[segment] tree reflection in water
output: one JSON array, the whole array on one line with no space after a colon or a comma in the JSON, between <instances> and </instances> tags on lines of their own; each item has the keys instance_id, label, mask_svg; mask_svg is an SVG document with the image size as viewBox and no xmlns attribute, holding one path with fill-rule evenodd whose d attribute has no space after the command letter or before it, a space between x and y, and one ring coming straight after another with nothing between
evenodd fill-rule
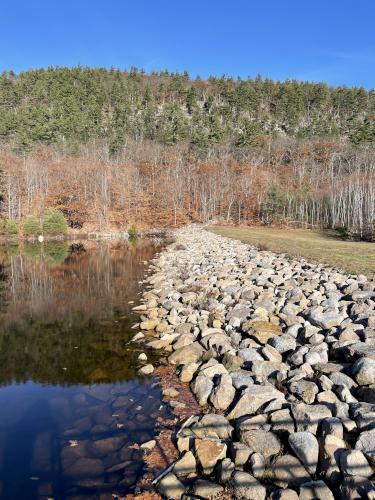
<instances>
[{"instance_id":1,"label":"tree reflection in water","mask_svg":"<svg viewBox=\"0 0 375 500\"><path fill-rule=\"evenodd\" d=\"M141 240L136 243L57 242L1 247L0 252L0 475L0 498L69 498L79 494L93 499L102 492L130 492L142 471L142 458L139 452L129 446L135 442L143 442L153 437L156 417L161 416L159 408L161 401L160 391L136 377L137 347L129 342L132 334L129 326L135 321L129 302L136 299L145 270L145 262L154 256L155 249L149 242Z\"/></svg>"}]
</instances>

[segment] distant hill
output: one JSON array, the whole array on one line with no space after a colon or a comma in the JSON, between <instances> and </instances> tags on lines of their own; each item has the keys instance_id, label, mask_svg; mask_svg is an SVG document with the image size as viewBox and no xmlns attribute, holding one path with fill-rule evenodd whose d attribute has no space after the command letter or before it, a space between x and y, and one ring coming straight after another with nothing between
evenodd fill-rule
<instances>
[{"instance_id":1,"label":"distant hill","mask_svg":"<svg viewBox=\"0 0 375 500\"><path fill-rule=\"evenodd\" d=\"M120 149L128 137L136 141L149 140L168 145L187 143L202 153L219 144L241 149L257 147L265 136L288 136L297 138L338 137L355 145L375 141L375 90L367 91L363 88L331 87L323 83L311 83L289 80L282 82L258 78L245 80L233 79L225 76L191 80L188 74L176 74L165 72L148 74L136 69L124 72L99 68L52 68L32 70L17 75L10 71L0 75L0 137L3 142L13 143L18 150L31 149L36 143L55 144L85 143L90 139L106 139L110 145L110 152L114 153Z\"/></svg>"}]
</instances>

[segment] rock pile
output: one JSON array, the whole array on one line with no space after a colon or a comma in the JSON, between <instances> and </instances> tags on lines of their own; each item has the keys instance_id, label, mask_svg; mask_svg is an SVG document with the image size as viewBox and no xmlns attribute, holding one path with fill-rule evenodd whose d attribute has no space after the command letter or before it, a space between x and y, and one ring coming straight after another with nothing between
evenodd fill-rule
<instances>
[{"instance_id":1,"label":"rock pile","mask_svg":"<svg viewBox=\"0 0 375 500\"><path fill-rule=\"evenodd\" d=\"M361 275L345 275L322 266L265 251L191 227L176 232L177 242L161 253L153 265L153 275L148 278L149 290L144 293L142 305L136 308L141 315L140 332L135 338L168 353L168 362L175 366L182 381L187 382L202 408L202 415L193 416L176 432L176 443L181 457L158 482L156 488L167 498L180 498L184 493L206 498L229 494L232 498L251 499L375 498L375 489L371 481L375 459L375 284Z\"/></svg>"}]
</instances>

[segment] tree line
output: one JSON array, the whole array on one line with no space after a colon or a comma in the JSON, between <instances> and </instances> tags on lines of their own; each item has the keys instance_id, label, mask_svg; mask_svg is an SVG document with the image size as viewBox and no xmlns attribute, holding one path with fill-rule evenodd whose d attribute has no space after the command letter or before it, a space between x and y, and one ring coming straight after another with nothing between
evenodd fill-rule
<instances>
[{"instance_id":1,"label":"tree line","mask_svg":"<svg viewBox=\"0 0 375 500\"><path fill-rule=\"evenodd\" d=\"M191 221L209 222L216 220L239 223L288 224L342 229L343 233L366 239L374 238L375 203L375 91L361 88L332 87L322 84L291 81L280 82L259 78L243 80L226 77L190 80L187 74L154 73L148 75L136 69L127 72L76 67L35 70L19 74L3 73L0 78L0 154L1 210L4 218L18 222L32 215L41 221L47 209L53 207L60 210L73 228L98 229L110 227L127 228L133 223L140 225L177 225Z\"/></svg>"},{"instance_id":2,"label":"tree line","mask_svg":"<svg viewBox=\"0 0 375 500\"><path fill-rule=\"evenodd\" d=\"M0 139L13 142L19 150L26 150L41 142L73 147L90 139L107 139L111 153L116 153L126 142L128 138L137 141L149 140L168 145L186 142L195 150L206 152L217 144L230 144L234 150L258 145L263 136L288 136L298 138L327 137L344 137L354 144L375 141L375 91L362 88L332 87L322 83L312 83L289 80L282 82L261 78L235 79L225 76L191 80L187 73L181 74L164 72L148 74L134 68L129 71L83 68L52 68L31 70L16 75L12 72L3 72L0 77Z\"/></svg>"}]
</instances>

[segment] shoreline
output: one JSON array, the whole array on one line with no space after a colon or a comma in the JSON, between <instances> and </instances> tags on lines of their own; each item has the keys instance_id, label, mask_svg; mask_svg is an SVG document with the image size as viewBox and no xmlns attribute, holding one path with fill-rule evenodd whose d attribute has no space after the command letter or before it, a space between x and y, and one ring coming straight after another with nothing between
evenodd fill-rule
<instances>
[{"instance_id":1,"label":"shoreline","mask_svg":"<svg viewBox=\"0 0 375 500\"><path fill-rule=\"evenodd\" d=\"M178 498L189 493L206 498L271 498L276 499L326 497L352 498L351 494L375 494L371 480L375 458L375 351L375 284L364 276L345 275L321 265L258 250L249 245L213 234L192 226L175 232L176 242L162 251L152 263L141 305L134 309L140 314L140 331L134 339L166 354L171 386L180 383L189 394L193 393L198 405L179 415L169 439L175 442L177 453L156 485L157 491L166 498ZM179 402L180 390L173 399Z\"/></svg>"}]
</instances>

